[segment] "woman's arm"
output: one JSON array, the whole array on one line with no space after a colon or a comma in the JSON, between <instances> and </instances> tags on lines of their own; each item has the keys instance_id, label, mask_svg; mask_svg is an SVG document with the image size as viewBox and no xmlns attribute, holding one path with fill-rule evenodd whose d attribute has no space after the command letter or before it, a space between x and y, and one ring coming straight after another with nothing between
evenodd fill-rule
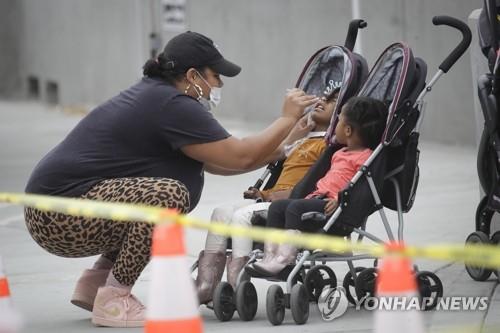
<instances>
[{"instance_id":1,"label":"woman's arm","mask_svg":"<svg viewBox=\"0 0 500 333\"><path fill-rule=\"evenodd\" d=\"M299 120L282 143L278 147L267 159L266 164L272 163L286 158L286 151L285 147L291 145L297 141L305 137L315 126L315 122L307 122L307 114Z\"/></svg>"},{"instance_id":2,"label":"woman's arm","mask_svg":"<svg viewBox=\"0 0 500 333\"><path fill-rule=\"evenodd\" d=\"M209 165L231 170L247 171L262 163L265 163L265 158L272 153L272 152L284 138L293 126L296 120L289 117L281 117L259 135L240 139L231 136L225 139L208 143L188 145L181 148L184 154L194 159Z\"/></svg>"},{"instance_id":3,"label":"woman's arm","mask_svg":"<svg viewBox=\"0 0 500 333\"><path fill-rule=\"evenodd\" d=\"M229 176L242 174L251 171L256 170L265 165L263 165L253 168L255 169L247 170L239 170L229 169L223 168L213 164L205 163L204 166L205 171L212 174L217 175Z\"/></svg>"},{"instance_id":4,"label":"woman's arm","mask_svg":"<svg viewBox=\"0 0 500 333\"><path fill-rule=\"evenodd\" d=\"M208 143L187 145L181 148L184 154L203 163L210 165L210 168L217 167L228 170L240 171L244 172L255 169L266 164L270 156L287 136L294 125L302 115L304 108L317 102L317 98L306 94L299 90L293 90L286 96L281 117L259 134L241 139L233 137L229 137L225 139Z\"/></svg>"}]
</instances>

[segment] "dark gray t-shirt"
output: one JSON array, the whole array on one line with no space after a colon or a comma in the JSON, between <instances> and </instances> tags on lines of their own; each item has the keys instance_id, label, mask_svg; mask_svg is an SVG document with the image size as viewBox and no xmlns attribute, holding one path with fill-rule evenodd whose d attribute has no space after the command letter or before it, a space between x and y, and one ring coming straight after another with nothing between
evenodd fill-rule
<instances>
[{"instance_id":1,"label":"dark gray t-shirt","mask_svg":"<svg viewBox=\"0 0 500 333\"><path fill-rule=\"evenodd\" d=\"M172 86L159 80L145 77L136 84L99 106L82 119L63 141L48 153L36 166L26 186L26 192L31 193L75 197L83 195L95 184L106 179L128 177L163 177L177 180L186 185L190 193L191 211L197 205L203 186L203 164L183 154L180 148L186 145L211 142L224 139L231 136L202 105L194 99L180 92Z\"/></svg>"}]
</instances>

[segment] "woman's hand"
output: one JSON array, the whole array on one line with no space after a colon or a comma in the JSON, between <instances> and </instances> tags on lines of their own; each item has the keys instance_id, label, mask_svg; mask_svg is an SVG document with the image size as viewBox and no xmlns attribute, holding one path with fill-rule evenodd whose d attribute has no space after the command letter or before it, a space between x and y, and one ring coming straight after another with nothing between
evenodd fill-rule
<instances>
[{"instance_id":1,"label":"woman's hand","mask_svg":"<svg viewBox=\"0 0 500 333\"><path fill-rule=\"evenodd\" d=\"M301 118L290 132L285 141L285 144L288 145L292 144L296 141L303 138L315 127L315 123L310 121L308 121L309 113Z\"/></svg>"},{"instance_id":2,"label":"woman's hand","mask_svg":"<svg viewBox=\"0 0 500 333\"><path fill-rule=\"evenodd\" d=\"M282 112L282 117L290 117L296 120L300 119L303 115L304 109L309 106L319 101L319 98L313 95L306 95L304 91L295 88L289 90L286 94Z\"/></svg>"},{"instance_id":3,"label":"woman's hand","mask_svg":"<svg viewBox=\"0 0 500 333\"><path fill-rule=\"evenodd\" d=\"M337 200L328 198L324 200L327 201L327 202L324 208L324 211L325 215L329 216L330 215L334 212L338 205L338 204Z\"/></svg>"}]
</instances>

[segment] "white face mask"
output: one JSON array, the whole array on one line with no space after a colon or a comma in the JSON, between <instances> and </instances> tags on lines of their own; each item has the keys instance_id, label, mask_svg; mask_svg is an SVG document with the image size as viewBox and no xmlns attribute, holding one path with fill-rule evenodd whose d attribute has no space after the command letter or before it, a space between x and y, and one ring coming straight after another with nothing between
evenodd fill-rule
<instances>
[{"instance_id":1,"label":"white face mask","mask_svg":"<svg viewBox=\"0 0 500 333\"><path fill-rule=\"evenodd\" d=\"M208 110L210 110L217 107L219 104L221 100L221 90L223 90L219 87L212 87L203 77L199 72L197 72L200 77L207 85L210 89L209 100L208 100L202 96L200 96L200 103Z\"/></svg>"},{"instance_id":2,"label":"white face mask","mask_svg":"<svg viewBox=\"0 0 500 333\"><path fill-rule=\"evenodd\" d=\"M221 98L221 93L222 89L219 87L212 87L210 93L210 98L209 102L213 108L215 108L220 104Z\"/></svg>"}]
</instances>

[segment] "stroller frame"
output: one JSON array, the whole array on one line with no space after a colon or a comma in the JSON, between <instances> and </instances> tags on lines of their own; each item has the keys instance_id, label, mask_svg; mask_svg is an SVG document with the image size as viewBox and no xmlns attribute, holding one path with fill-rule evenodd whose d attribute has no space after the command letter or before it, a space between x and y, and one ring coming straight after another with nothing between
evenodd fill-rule
<instances>
[{"instance_id":1,"label":"stroller frame","mask_svg":"<svg viewBox=\"0 0 500 333\"><path fill-rule=\"evenodd\" d=\"M460 43L439 67L438 71L420 93L413 104L408 100L403 101L401 107L409 108L409 112L413 111L417 117L415 125L410 119L401 119L392 127L389 121L399 107L396 95L389 108L389 119L383 139L344 190L339 193L339 206L321 230L325 234L341 216L348 203L345 198L349 196L349 191L357 185L364 176L366 180L371 194L382 221L389 241L394 242L395 238L384 209L383 199L379 194L370 168L385 149L391 145L399 132L406 126L410 126L410 134L418 139L425 112L425 98L442 75L448 71L469 46L471 38L470 30L464 23L451 17L441 16L433 18L433 24L438 25L448 25L461 31L463 37ZM349 267L349 273L355 282L357 298L374 295L374 281L376 277L376 270L372 268L365 269L358 274L353 262L361 259L377 259L371 255L350 253L339 255L333 255L315 251L305 250L286 280L286 293L281 301L273 301L278 293L279 286L271 286L268 290L268 300L267 305L274 309L267 309L269 321L274 325L280 325L283 319L284 308L291 307L293 320L298 324L304 324L308 318L308 298L304 299L304 295L315 296L316 302L324 287L337 279L329 275L318 287L314 293L308 292L305 286L310 286L310 282L303 278L303 284L294 283L298 280L298 275L304 272L304 268L315 269L317 260L323 263L330 262L346 261ZM403 204L399 181L395 178L404 170L404 164L388 172L384 177L384 181L390 182L394 189L398 222L397 241L403 241L404 225L403 212L408 210L412 207L418 176L418 165L417 167L411 190L413 192L407 203ZM443 293L442 283L434 273L425 271L418 272L418 268L414 266L421 295L432 299L432 304L423 304L424 309L432 309L437 305L438 299ZM382 239L366 231L366 222L371 213L363 219L360 227L354 227L351 232L358 234L357 243L367 238L377 243L385 243ZM316 212L309 212L302 215L303 220L311 219L326 220L324 214ZM352 295L346 295L352 303ZM402 88L398 83L398 94ZM359 95L363 95L365 88L362 89ZM363 281L366 286L359 286ZM328 276L329 270L324 269ZM347 238L352 238L350 233ZM367 81L369 82L372 74Z\"/></svg>"},{"instance_id":2,"label":"stroller frame","mask_svg":"<svg viewBox=\"0 0 500 333\"><path fill-rule=\"evenodd\" d=\"M500 36L497 15L499 8L497 0L484 0L483 10L479 18L478 29L481 49L488 61L490 72L481 75L478 79L478 95L484 119L484 126L479 145L477 159L477 168L480 185L485 194L481 199L476 209L475 224L475 231L467 236L466 243L500 244L500 230L491 235L491 224L495 212L500 212L500 137L498 131L499 118L498 114L500 90L500 67L499 40ZM493 271L499 277L498 270L493 270L478 266L464 265L471 278L477 281L484 281L488 279Z\"/></svg>"}]
</instances>

